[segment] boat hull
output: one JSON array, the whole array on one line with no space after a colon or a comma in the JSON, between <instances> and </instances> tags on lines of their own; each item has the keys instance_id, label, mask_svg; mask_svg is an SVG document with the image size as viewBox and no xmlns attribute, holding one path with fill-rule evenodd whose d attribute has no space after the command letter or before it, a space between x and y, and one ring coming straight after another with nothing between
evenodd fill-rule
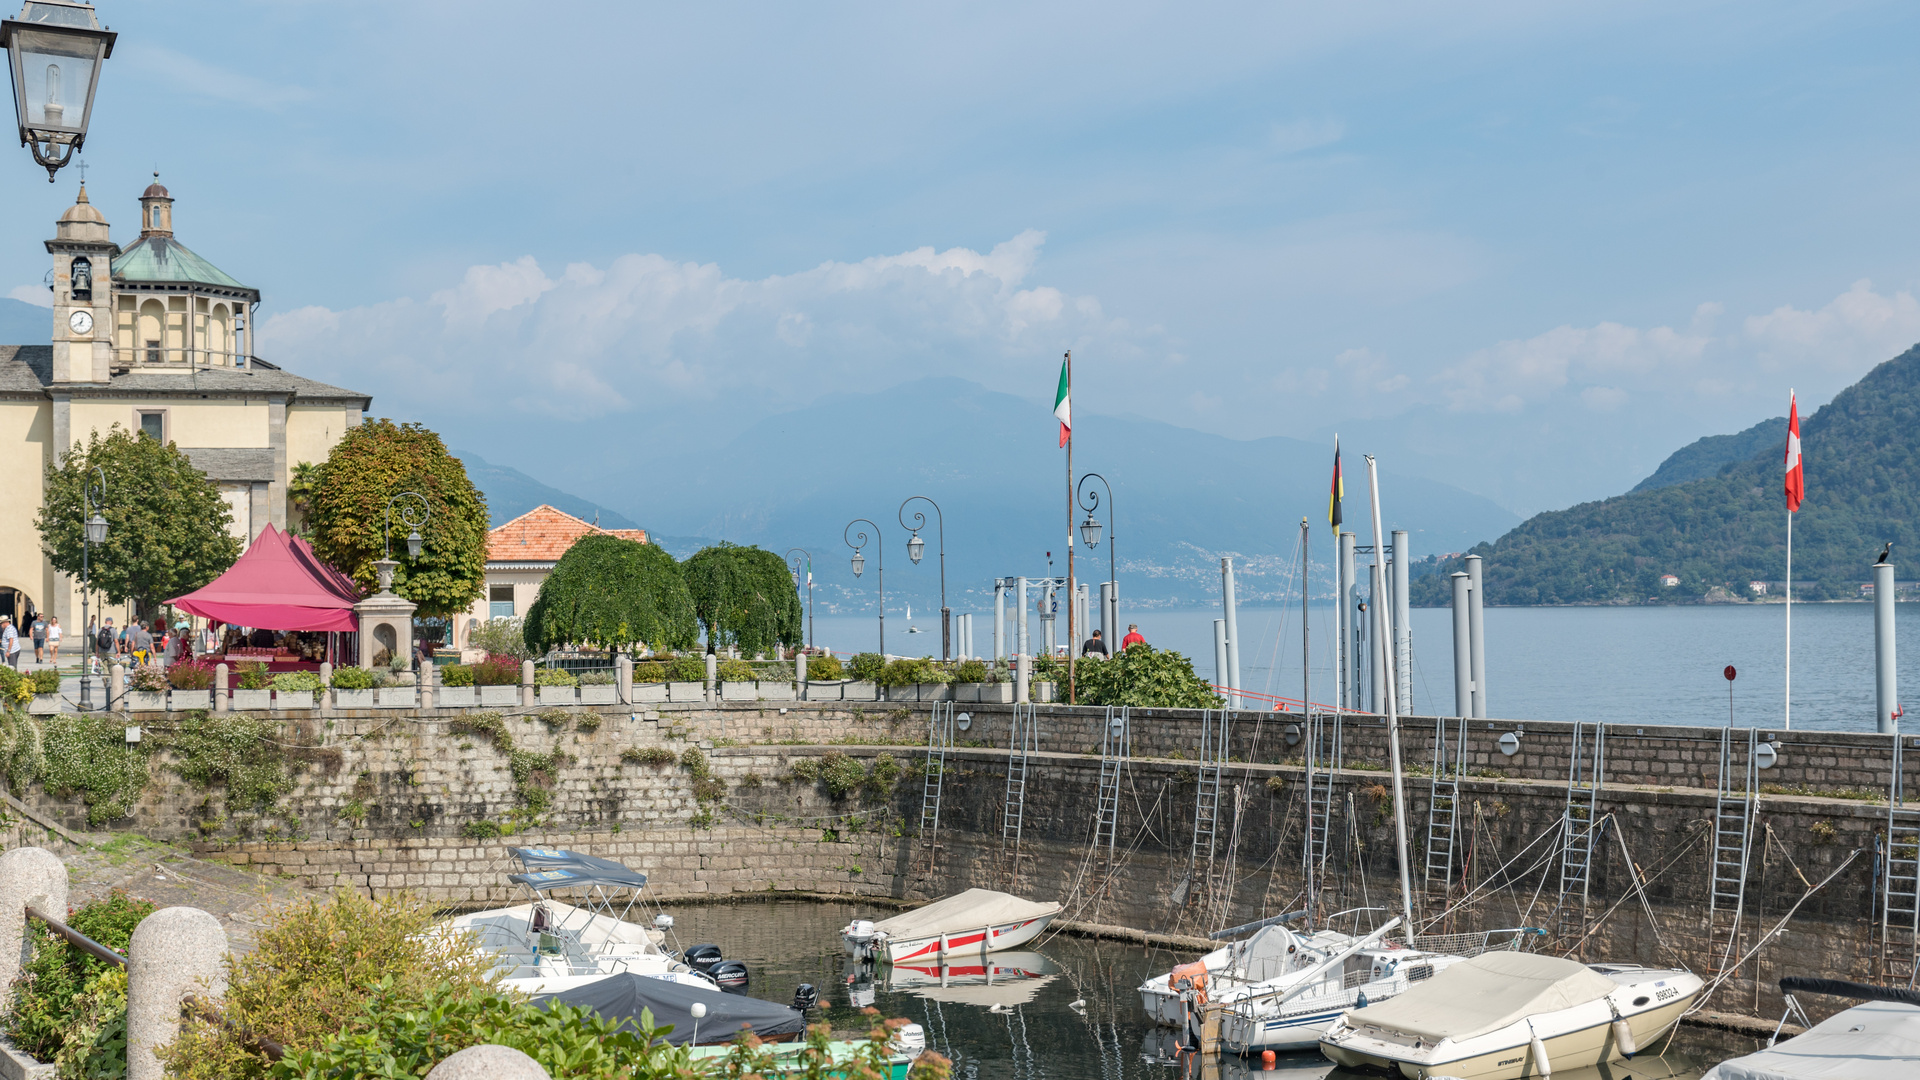
<instances>
[{"instance_id":1,"label":"boat hull","mask_svg":"<svg viewBox=\"0 0 1920 1080\"><path fill-rule=\"evenodd\" d=\"M942 956L974 955L1018 948L1030 942L1043 932L1058 912L1020 921L993 925L942 935L876 942L874 949L879 956L896 965L937 959Z\"/></svg>"},{"instance_id":2,"label":"boat hull","mask_svg":"<svg viewBox=\"0 0 1920 1080\"><path fill-rule=\"evenodd\" d=\"M1461 1080L1529 1080L1543 1075L1532 1055L1524 1027L1517 1036L1511 1036L1501 1044L1478 1052L1467 1047L1448 1048L1449 1053L1468 1052L1436 1061L1433 1053L1382 1051L1377 1043L1358 1046L1329 1041L1318 1043L1322 1054L1346 1068L1380 1068L1397 1071L1409 1080L1449 1077ZM1597 1022L1542 1039L1553 1072L1596 1066L1624 1057L1614 1041L1611 1016L1599 1012ZM1676 1023L1700 992L1695 991L1626 1017L1637 1047L1648 1047Z\"/></svg>"}]
</instances>

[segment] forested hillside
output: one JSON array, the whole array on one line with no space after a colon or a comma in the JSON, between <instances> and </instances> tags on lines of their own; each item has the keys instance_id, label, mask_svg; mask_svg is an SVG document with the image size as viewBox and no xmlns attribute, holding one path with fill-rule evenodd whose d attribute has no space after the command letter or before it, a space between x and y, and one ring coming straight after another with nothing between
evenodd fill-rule
<instances>
[{"instance_id":1,"label":"forested hillside","mask_svg":"<svg viewBox=\"0 0 1920 1080\"><path fill-rule=\"evenodd\" d=\"M1748 581L1781 582L1785 573L1785 513L1782 457L1769 451L1751 460L1726 463L1717 475L1536 515L1498 540L1475 549L1485 560L1488 603L1509 605L1696 601L1717 590L1745 599ZM1804 598L1855 597L1883 543L1894 542L1894 562L1920 554L1920 345L1878 367L1801 423L1807 497L1795 522L1795 596ZM1460 566L1456 560L1414 586L1414 603L1436 606L1449 602L1449 575ZM1663 574L1678 575L1679 587L1661 587Z\"/></svg>"},{"instance_id":2,"label":"forested hillside","mask_svg":"<svg viewBox=\"0 0 1920 1080\"><path fill-rule=\"evenodd\" d=\"M1646 491L1717 475L1726 465L1748 461L1769 454L1781 457L1785 440L1787 419L1784 415L1763 421L1740 433L1704 437L1680 449L1666 459L1655 472L1633 488L1634 492Z\"/></svg>"}]
</instances>

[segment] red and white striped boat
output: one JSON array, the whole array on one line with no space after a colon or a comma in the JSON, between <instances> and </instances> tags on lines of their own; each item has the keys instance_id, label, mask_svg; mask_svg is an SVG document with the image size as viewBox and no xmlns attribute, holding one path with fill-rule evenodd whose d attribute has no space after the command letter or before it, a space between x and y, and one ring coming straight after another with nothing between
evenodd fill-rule
<instances>
[{"instance_id":1,"label":"red and white striped boat","mask_svg":"<svg viewBox=\"0 0 1920 1080\"><path fill-rule=\"evenodd\" d=\"M1035 902L992 890L971 889L880 922L856 920L842 931L849 953L862 958L880 958L896 964L959 955L976 955L1021 947L1036 938L1062 910L1061 904Z\"/></svg>"}]
</instances>

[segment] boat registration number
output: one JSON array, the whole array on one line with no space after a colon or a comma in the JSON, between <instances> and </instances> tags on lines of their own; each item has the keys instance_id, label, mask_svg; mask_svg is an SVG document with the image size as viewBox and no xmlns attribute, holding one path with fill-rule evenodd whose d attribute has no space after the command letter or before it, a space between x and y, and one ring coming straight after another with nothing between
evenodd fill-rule
<instances>
[{"instance_id":1,"label":"boat registration number","mask_svg":"<svg viewBox=\"0 0 1920 1080\"><path fill-rule=\"evenodd\" d=\"M1656 997L1656 1001L1664 1001L1679 996L1679 989L1670 987L1657 990Z\"/></svg>"}]
</instances>

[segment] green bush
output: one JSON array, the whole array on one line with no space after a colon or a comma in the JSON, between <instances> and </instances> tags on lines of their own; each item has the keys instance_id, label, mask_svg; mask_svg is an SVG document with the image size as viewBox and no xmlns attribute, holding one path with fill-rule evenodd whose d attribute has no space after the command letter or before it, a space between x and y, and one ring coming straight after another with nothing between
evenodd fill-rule
<instances>
[{"instance_id":1,"label":"green bush","mask_svg":"<svg viewBox=\"0 0 1920 1080\"><path fill-rule=\"evenodd\" d=\"M688 682L704 682L706 674L705 661L702 655L690 654L675 657L667 666L669 681Z\"/></svg>"},{"instance_id":2,"label":"green bush","mask_svg":"<svg viewBox=\"0 0 1920 1080\"><path fill-rule=\"evenodd\" d=\"M8 665L0 665L0 702L24 703L30 700L34 692L31 681Z\"/></svg>"},{"instance_id":3,"label":"green bush","mask_svg":"<svg viewBox=\"0 0 1920 1080\"><path fill-rule=\"evenodd\" d=\"M57 937L36 921L28 922L33 954L13 988L0 1027L15 1047L44 1062L64 1055L71 1060L92 1054L101 1041L111 1038L117 1008L119 1038L124 1041L125 979L123 969L90 956ZM96 941L123 954L138 922L155 909L155 905L116 889L106 898L81 907L69 915L67 924ZM82 1075L77 1069L65 1075Z\"/></svg>"},{"instance_id":4,"label":"green bush","mask_svg":"<svg viewBox=\"0 0 1920 1080\"><path fill-rule=\"evenodd\" d=\"M717 667L717 678L722 682L752 682L756 680L756 674L751 664L741 660L727 660L719 663Z\"/></svg>"},{"instance_id":5,"label":"green bush","mask_svg":"<svg viewBox=\"0 0 1920 1080\"><path fill-rule=\"evenodd\" d=\"M834 681L844 677L843 672L844 666L838 658L829 653L816 656L809 656L807 660L807 673L810 681Z\"/></svg>"},{"instance_id":6,"label":"green bush","mask_svg":"<svg viewBox=\"0 0 1920 1080\"><path fill-rule=\"evenodd\" d=\"M565 709L557 707L548 707L537 714L536 719L546 726L549 732L555 732L565 729L572 721L574 714Z\"/></svg>"},{"instance_id":7,"label":"green bush","mask_svg":"<svg viewBox=\"0 0 1920 1080\"><path fill-rule=\"evenodd\" d=\"M32 694L51 694L58 693L60 689L61 673L55 668L35 669L25 677L30 681ZM209 687L211 673L209 672ZM196 687L203 689L207 687Z\"/></svg>"},{"instance_id":8,"label":"green bush","mask_svg":"<svg viewBox=\"0 0 1920 1080\"><path fill-rule=\"evenodd\" d=\"M455 663L442 666L438 672L441 685L448 687L471 687L475 685L473 669L467 665Z\"/></svg>"},{"instance_id":9,"label":"green bush","mask_svg":"<svg viewBox=\"0 0 1920 1080\"><path fill-rule=\"evenodd\" d=\"M886 659L878 653L858 653L851 658L850 667L853 678L860 681L877 682L887 663Z\"/></svg>"},{"instance_id":10,"label":"green bush","mask_svg":"<svg viewBox=\"0 0 1920 1080\"><path fill-rule=\"evenodd\" d=\"M281 734L277 724L242 714L213 714L203 710L187 713L165 743L172 756L172 767L186 780L205 790L220 782L228 789L226 801L230 811L271 809L292 784L287 754L274 742Z\"/></svg>"},{"instance_id":11,"label":"green bush","mask_svg":"<svg viewBox=\"0 0 1920 1080\"><path fill-rule=\"evenodd\" d=\"M579 683L578 678L571 673L561 668L541 668L536 670L534 680L534 686L576 687Z\"/></svg>"},{"instance_id":12,"label":"green bush","mask_svg":"<svg viewBox=\"0 0 1920 1080\"><path fill-rule=\"evenodd\" d=\"M164 692L170 688L166 674L157 664L148 663L135 665L129 673L129 689L145 692ZM31 684L22 677L15 676L20 679L21 693L31 694Z\"/></svg>"},{"instance_id":13,"label":"green bush","mask_svg":"<svg viewBox=\"0 0 1920 1080\"><path fill-rule=\"evenodd\" d=\"M573 714L574 730L584 733L591 733L597 731L604 721L600 714L589 711L580 711Z\"/></svg>"},{"instance_id":14,"label":"green bush","mask_svg":"<svg viewBox=\"0 0 1920 1080\"><path fill-rule=\"evenodd\" d=\"M604 686L616 684L615 671L608 669L601 669L582 672L577 676L578 684L582 686Z\"/></svg>"},{"instance_id":15,"label":"green bush","mask_svg":"<svg viewBox=\"0 0 1920 1080\"><path fill-rule=\"evenodd\" d=\"M474 628L468 638L468 648L484 650L487 654L504 656L515 662L533 658L524 638L523 620L516 618L497 618L487 620Z\"/></svg>"},{"instance_id":16,"label":"green bush","mask_svg":"<svg viewBox=\"0 0 1920 1080\"><path fill-rule=\"evenodd\" d=\"M820 782L832 797L841 798L863 786L866 779L866 771L858 760L838 751L831 751L820 761L819 772Z\"/></svg>"},{"instance_id":17,"label":"green bush","mask_svg":"<svg viewBox=\"0 0 1920 1080\"><path fill-rule=\"evenodd\" d=\"M240 662L237 666L237 688L247 690L267 689L269 684L268 666L264 662L254 661L252 662Z\"/></svg>"},{"instance_id":18,"label":"green bush","mask_svg":"<svg viewBox=\"0 0 1920 1080\"><path fill-rule=\"evenodd\" d=\"M960 683L985 683L992 680L993 671L984 661L976 659L968 659L956 665L953 671L953 681Z\"/></svg>"},{"instance_id":19,"label":"green bush","mask_svg":"<svg viewBox=\"0 0 1920 1080\"><path fill-rule=\"evenodd\" d=\"M887 663L882 669L876 681L883 687L899 687L916 684L947 682L949 675L928 658L900 658Z\"/></svg>"},{"instance_id":20,"label":"green bush","mask_svg":"<svg viewBox=\"0 0 1920 1080\"><path fill-rule=\"evenodd\" d=\"M1181 653L1136 645L1107 660L1080 659L1076 673L1078 704L1168 708L1219 708L1222 699L1194 672L1192 662ZM1049 678L1061 685L1059 692L1064 695L1067 677L1064 664L1052 660ZM1041 679L1041 665L1035 665L1035 679Z\"/></svg>"},{"instance_id":21,"label":"green bush","mask_svg":"<svg viewBox=\"0 0 1920 1080\"><path fill-rule=\"evenodd\" d=\"M284 693L310 693L325 689L317 673L308 671L281 672L272 679L271 687L274 691Z\"/></svg>"},{"instance_id":22,"label":"green bush","mask_svg":"<svg viewBox=\"0 0 1920 1080\"><path fill-rule=\"evenodd\" d=\"M520 685L524 661L500 654L489 654L485 659L471 666L472 685L483 686Z\"/></svg>"},{"instance_id":23,"label":"green bush","mask_svg":"<svg viewBox=\"0 0 1920 1080\"><path fill-rule=\"evenodd\" d=\"M501 712L488 710L457 716L448 722L449 731L454 734L473 735L484 735L498 751L510 753L514 748L514 743Z\"/></svg>"},{"instance_id":24,"label":"green bush","mask_svg":"<svg viewBox=\"0 0 1920 1080\"><path fill-rule=\"evenodd\" d=\"M633 678L636 683L658 683L667 681L668 675L668 669L666 664L656 661L644 661L635 663L633 670Z\"/></svg>"},{"instance_id":25,"label":"green bush","mask_svg":"<svg viewBox=\"0 0 1920 1080\"><path fill-rule=\"evenodd\" d=\"M355 666L348 666L335 669L331 676L331 688L338 690L362 690L375 688L376 682L374 673L366 669Z\"/></svg>"},{"instance_id":26,"label":"green bush","mask_svg":"<svg viewBox=\"0 0 1920 1080\"><path fill-rule=\"evenodd\" d=\"M620 757L622 762L627 763L662 767L673 764L678 760L673 752L663 747L653 747L641 748L629 747L622 751Z\"/></svg>"},{"instance_id":27,"label":"green bush","mask_svg":"<svg viewBox=\"0 0 1920 1080\"><path fill-rule=\"evenodd\" d=\"M499 824L490 820L480 820L464 824L460 831L460 835L466 838L479 840L497 838L504 834Z\"/></svg>"},{"instance_id":28,"label":"green bush","mask_svg":"<svg viewBox=\"0 0 1920 1080\"><path fill-rule=\"evenodd\" d=\"M103 714L49 716L40 730L42 780L47 790L63 798L79 793L88 809L89 824L95 826L126 816L149 781L148 754L152 739L130 745L125 742L125 724L119 715Z\"/></svg>"}]
</instances>

